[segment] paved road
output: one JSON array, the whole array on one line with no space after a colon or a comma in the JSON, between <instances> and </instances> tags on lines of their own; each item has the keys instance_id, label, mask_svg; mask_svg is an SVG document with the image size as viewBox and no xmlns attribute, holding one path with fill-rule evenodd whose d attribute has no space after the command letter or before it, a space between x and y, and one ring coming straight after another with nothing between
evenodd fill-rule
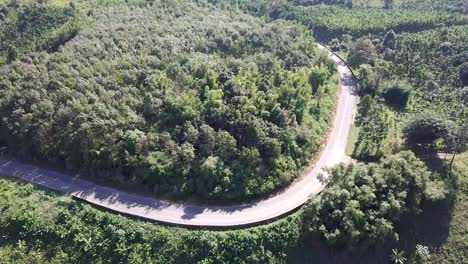
<instances>
[{"instance_id":1,"label":"paved road","mask_svg":"<svg viewBox=\"0 0 468 264\"><path fill-rule=\"evenodd\" d=\"M335 165L343 160L348 136L354 117L357 97L354 93L355 81L346 65L337 57L332 55L333 60L336 61L341 79L341 90L333 127L327 143L319 159L313 168L300 180L296 181L283 192L264 200L248 204L222 207L187 205L164 201L130 194L110 188L97 185L87 181L14 161L0 160L0 175L18 178L65 193L90 203L122 214L131 215L150 220L186 226L221 227L231 227L249 225L266 221L283 215L296 209L305 203L311 195L319 193L324 187L317 177L323 168Z\"/></svg>"}]
</instances>

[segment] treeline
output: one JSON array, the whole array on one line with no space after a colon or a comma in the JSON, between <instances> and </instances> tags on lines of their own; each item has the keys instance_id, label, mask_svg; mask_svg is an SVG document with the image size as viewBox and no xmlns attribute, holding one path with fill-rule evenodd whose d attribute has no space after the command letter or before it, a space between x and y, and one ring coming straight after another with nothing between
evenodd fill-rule
<instances>
[{"instance_id":1,"label":"treeline","mask_svg":"<svg viewBox=\"0 0 468 264\"><path fill-rule=\"evenodd\" d=\"M467 18L460 14L450 13L439 11L430 11L395 9L390 10L376 9L351 9L330 5L307 6L281 5L274 9L271 13L272 18L277 19L284 19L297 21L305 25L310 28L317 39L328 42L334 38L347 34L355 38L368 34L380 34L391 28L396 32L416 32L446 25L458 25L467 23Z\"/></svg>"},{"instance_id":2,"label":"treeline","mask_svg":"<svg viewBox=\"0 0 468 264\"><path fill-rule=\"evenodd\" d=\"M0 144L7 146L10 153L20 158L39 160L74 171L79 171L91 177L135 187L150 193L180 197L194 196L202 199L240 201L269 193L289 183L301 170L318 150L329 125L337 93L336 67L326 53L318 50L311 35L305 28L283 21L267 23L247 15L193 6L189 8L112 8L94 12L95 26L84 30L56 53L35 53L25 56L0 70L0 112L3 118L0 127Z\"/></svg>"},{"instance_id":3,"label":"treeline","mask_svg":"<svg viewBox=\"0 0 468 264\"><path fill-rule=\"evenodd\" d=\"M454 26L412 34L400 34L396 39L395 55L385 58L395 66L391 70L391 75L407 79L412 83L414 87L407 109L408 114L426 113L429 117L431 112L446 120L453 121L459 126L465 125L468 118L468 48L468 26Z\"/></svg>"},{"instance_id":4,"label":"treeline","mask_svg":"<svg viewBox=\"0 0 468 264\"><path fill-rule=\"evenodd\" d=\"M78 16L78 11L71 7L55 7L41 4L27 5L16 1L12 1L4 5L0 4L0 64L9 63L15 60L23 55L33 51L40 51L45 50L49 52L53 52L57 50L59 46L65 43L76 35L80 28L80 24Z\"/></svg>"},{"instance_id":5,"label":"treeline","mask_svg":"<svg viewBox=\"0 0 468 264\"><path fill-rule=\"evenodd\" d=\"M393 74L409 79L430 97L438 97L446 101L452 101L458 98L465 100L465 106L468 101L465 94L468 92L465 88L468 84L468 26L453 26L455 27L442 28L434 30L421 32L416 34L400 34L396 40L395 54L387 58L395 65L392 69Z\"/></svg>"},{"instance_id":6,"label":"treeline","mask_svg":"<svg viewBox=\"0 0 468 264\"><path fill-rule=\"evenodd\" d=\"M266 226L242 230L225 232L203 231L191 231L180 228L163 227L155 224L139 222L101 211L56 195L52 195L36 190L31 186L0 179L0 210L3 212L0 217L0 258L3 263L145 263L283 263L289 250L299 242L300 218L295 215Z\"/></svg>"}]
</instances>

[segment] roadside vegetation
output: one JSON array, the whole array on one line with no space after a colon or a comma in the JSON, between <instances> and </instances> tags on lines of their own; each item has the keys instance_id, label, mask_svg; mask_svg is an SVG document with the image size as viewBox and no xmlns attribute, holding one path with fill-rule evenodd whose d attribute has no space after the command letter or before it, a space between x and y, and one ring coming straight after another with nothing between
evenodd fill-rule
<instances>
[{"instance_id":1,"label":"roadside vegetation","mask_svg":"<svg viewBox=\"0 0 468 264\"><path fill-rule=\"evenodd\" d=\"M351 0L230 1L225 0L187 1L142 0L74 1L51 0L39 1L0 1L1 24L0 69L0 153L90 175L94 179L134 189L160 197L225 202L237 202L262 197L290 183L317 152L330 123L337 92L336 68L324 53L315 48L314 37L345 58L359 80L358 91L360 98L352 140L346 151L353 162L331 168L322 180L328 187L296 213L268 225L229 231L190 230L133 220L96 209L63 196L10 180L0 179L0 260L9 263L404 263L468 263L468 227L466 223L468 196L467 144L468 140L468 6L464 0L429 1Z\"/></svg>"},{"instance_id":2,"label":"roadside vegetation","mask_svg":"<svg viewBox=\"0 0 468 264\"><path fill-rule=\"evenodd\" d=\"M299 241L299 215L293 215L272 224L261 227L235 231L220 232L208 231L192 231L180 228L159 226L159 225L132 220L124 217L101 211L59 195L39 190L31 185L0 179L0 250L0 259L2 263L238 263L242 262L253 263L270 263L281 262L289 251Z\"/></svg>"},{"instance_id":3,"label":"roadside vegetation","mask_svg":"<svg viewBox=\"0 0 468 264\"><path fill-rule=\"evenodd\" d=\"M467 225L459 221L463 217L464 197L467 192L462 186L467 173L462 162L466 163L467 137L466 121L468 117L465 78L468 46L466 37L467 26L465 21L460 25L443 23L425 28L412 27L409 31L397 25L382 28L374 32L362 25L356 27L358 34L339 33L328 42L330 48L344 56L359 79L359 92L361 96L356 119L356 125L359 132L354 147L347 149L356 163L366 163L368 167L387 164L389 158L405 149L411 150L424 162L424 166L434 175L440 175L438 184L431 183L433 189L429 193L439 197L423 201L417 214L403 214L399 220L384 225L391 228L384 243L380 243L372 237L366 237L361 244L336 247L333 243L345 243L346 239L355 235L358 239L360 234L352 221L348 225L346 212L360 212L349 209L328 215L322 229L315 229L322 238L319 243L314 235L291 256L291 262L306 262L317 261L321 263L345 262L352 263L468 263L465 246ZM336 195L335 201L346 201L349 182L338 190L343 192L342 196ZM466 21L466 15L441 8L446 16L459 17ZM403 11L395 7L390 12L412 12L416 9L423 17L427 9L422 7ZM372 209L365 211L363 215L378 219ZM314 209L311 214L315 224L321 219ZM342 228L330 229L330 223L343 223ZM379 195L373 194L371 201L379 201ZM316 201L315 209L325 206ZM371 228L365 234L374 234ZM359 198L365 199L366 195L362 193ZM323 193L333 191L333 186ZM371 250L365 244L372 243ZM371 224L372 228L383 225ZM304 11L301 6L293 8ZM368 188L360 188L361 193ZM419 167L412 163L411 168ZM316 250L308 251L312 246ZM378 21L381 16L374 16ZM379 205L387 204L381 201Z\"/></svg>"},{"instance_id":4,"label":"roadside vegetation","mask_svg":"<svg viewBox=\"0 0 468 264\"><path fill-rule=\"evenodd\" d=\"M0 178L0 232L0 258L9 263L85 263L232 263L281 263L287 261L300 246L315 241L324 241L324 245L347 252L365 252L378 246L397 245L400 231L396 229L402 219L410 219L422 213L423 204L435 203L449 196L450 183L442 179L442 175L430 170L409 151L388 157L381 165L341 165L331 171L330 187L320 196L313 200L303 209L292 215L268 225L232 231L196 231L173 227L166 227L130 219L93 208L54 193L42 191L30 185ZM316 253L317 246L313 246L300 254L302 258L311 257L310 252Z\"/></svg>"}]
</instances>

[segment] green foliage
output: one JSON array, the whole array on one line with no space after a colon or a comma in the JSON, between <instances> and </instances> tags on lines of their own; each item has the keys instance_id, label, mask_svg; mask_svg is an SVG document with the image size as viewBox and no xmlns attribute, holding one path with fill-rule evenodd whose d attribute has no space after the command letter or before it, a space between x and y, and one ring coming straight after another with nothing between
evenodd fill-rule
<instances>
[{"instance_id":1,"label":"green foliage","mask_svg":"<svg viewBox=\"0 0 468 264\"><path fill-rule=\"evenodd\" d=\"M336 67L324 52L317 49L310 33L304 28L285 21L265 22L247 15L191 5L191 7L111 8L94 12L94 28L88 28L55 53L34 53L0 70L0 112L3 118L0 127L0 141L6 142L11 154L21 158L35 159L98 179L113 180L118 184L156 194L179 198L193 196L203 199L241 201L267 194L289 183L317 151L330 123L337 90Z\"/></svg>"},{"instance_id":2,"label":"green foliage","mask_svg":"<svg viewBox=\"0 0 468 264\"><path fill-rule=\"evenodd\" d=\"M463 110L466 106L465 93L464 87L462 79L463 65L467 58L468 42L467 26L452 26L452 27L420 32L412 34L402 34L397 37L397 47L388 69L393 78L404 79L408 80L414 88L409 100L407 108L409 113L418 113L426 111L431 111L448 116L460 123L467 118L468 112Z\"/></svg>"},{"instance_id":3,"label":"green foliage","mask_svg":"<svg viewBox=\"0 0 468 264\"><path fill-rule=\"evenodd\" d=\"M62 252L57 252L55 256L51 257L48 256L48 251L37 246L29 243L23 240L18 240L16 244L6 245L0 246L0 258L2 261L2 263L9 264L19 264L42 263L58 263L56 264L64 263L68 260L64 257Z\"/></svg>"},{"instance_id":4,"label":"green foliage","mask_svg":"<svg viewBox=\"0 0 468 264\"><path fill-rule=\"evenodd\" d=\"M352 37L349 35L344 35L340 38L333 38L329 44L332 51L337 52L348 52L352 44Z\"/></svg>"},{"instance_id":5,"label":"green foliage","mask_svg":"<svg viewBox=\"0 0 468 264\"><path fill-rule=\"evenodd\" d=\"M362 1L325 1L305 0L277 1L219 0L197 1L198 8L187 1L115 0L91 1L48 0L36 5L28 0L19 0L0 10L0 64L14 62L0 70L0 153L8 146L11 153L19 157L46 160L51 164L82 172L98 179L136 187L160 195L196 196L214 200L242 200L266 194L288 183L317 150L330 121L336 87L333 64L314 48L313 40L303 28L279 21L268 23L240 14L241 10L266 18L283 18L304 23L320 40L331 40L334 51L349 52L349 63L359 69L361 99L357 121L360 128L354 155L358 159L375 161L399 150L398 122L406 118L406 113L420 113L426 109L450 116L444 119L431 115L410 119L403 130L410 145L442 145L453 152L466 149L466 129L447 121L465 122L468 98L466 61L468 37L463 2L458 0ZM130 221L77 204L65 198L56 199L37 192L31 187L0 180L0 260L14 263L48 262L159 263L268 263L283 262L286 252L298 242L300 221L296 216L265 227L229 232L188 231ZM402 215L418 213L423 201L444 199L447 191L444 184L409 152L383 158L380 164L341 166L332 170L331 187L311 202L306 211L306 229L334 246L367 246L398 238L394 228ZM434 263L466 261L465 184L462 179L449 239L430 261ZM78 35L79 18L86 14L94 22ZM467 163L455 158L455 172ZM350 39L368 35L353 44ZM396 259L403 261L401 252L395 252ZM28 52L43 50L53 54ZM382 100L395 108L385 108ZM131 9L114 7L127 4ZM213 4L226 11L215 10ZM0 7L8 2L0 0Z\"/></svg>"},{"instance_id":6,"label":"green foliage","mask_svg":"<svg viewBox=\"0 0 468 264\"><path fill-rule=\"evenodd\" d=\"M360 94L365 95L374 95L376 94L382 80L382 76L378 73L376 68L368 64L361 64L360 66L359 64L358 76L359 80L358 87Z\"/></svg>"},{"instance_id":7,"label":"green foliage","mask_svg":"<svg viewBox=\"0 0 468 264\"><path fill-rule=\"evenodd\" d=\"M10 63L16 60L17 59L18 53L17 49L13 45L9 45L6 52L6 62L9 63Z\"/></svg>"},{"instance_id":8,"label":"green foliage","mask_svg":"<svg viewBox=\"0 0 468 264\"><path fill-rule=\"evenodd\" d=\"M463 87L460 74L463 70L463 65L468 55L468 26L455 26L452 27L420 32L416 34L401 34L397 40L397 46L395 58L392 63L397 64L392 68L394 73L414 80L417 86L423 86L427 82L429 78L444 87L451 90L458 89ZM440 93L443 91L435 91Z\"/></svg>"},{"instance_id":9,"label":"green foliage","mask_svg":"<svg viewBox=\"0 0 468 264\"><path fill-rule=\"evenodd\" d=\"M355 148L352 156L360 160L371 161L377 161L386 154L391 154L398 150L399 146L398 136L396 133L396 128L394 115L380 103L376 102L373 98L368 95L363 98L358 107L358 111L357 124L361 126Z\"/></svg>"},{"instance_id":10,"label":"green foliage","mask_svg":"<svg viewBox=\"0 0 468 264\"><path fill-rule=\"evenodd\" d=\"M377 58L377 52L375 47L371 40L365 37L363 37L358 39L350 49L347 61L348 65L352 67L358 67L363 64L368 64L373 65Z\"/></svg>"},{"instance_id":11,"label":"green foliage","mask_svg":"<svg viewBox=\"0 0 468 264\"><path fill-rule=\"evenodd\" d=\"M403 129L403 133L406 140L407 145L412 148L433 148L437 140L443 140L444 144L450 146L456 132L456 125L450 120L442 116L431 113L422 113L413 116L408 120Z\"/></svg>"},{"instance_id":12,"label":"green foliage","mask_svg":"<svg viewBox=\"0 0 468 264\"><path fill-rule=\"evenodd\" d=\"M36 261L42 263L210 263L282 263L289 250L297 244L299 237L300 219L296 214L272 224L260 227L226 232L204 231L190 231L185 229L165 227L127 219L123 217L104 212L59 196L38 191L31 186L0 179L0 231L1 235L0 240L0 256L3 261L18 263L30 263Z\"/></svg>"},{"instance_id":13,"label":"green foliage","mask_svg":"<svg viewBox=\"0 0 468 264\"><path fill-rule=\"evenodd\" d=\"M415 215L419 213L423 200L435 201L443 199L446 194L446 188L440 179L439 175L430 172L422 161L416 158L412 152L402 152L385 158L380 164L360 165L341 165L329 171L329 187L318 197L313 199L308 205L304 213L305 226L314 235L323 238L330 245L336 247L351 247L356 246L362 249L379 244L398 239L398 235L395 231L394 226L403 215ZM440 187L437 189L429 188L434 184Z\"/></svg>"},{"instance_id":14,"label":"green foliage","mask_svg":"<svg viewBox=\"0 0 468 264\"><path fill-rule=\"evenodd\" d=\"M378 40L371 41L367 40L368 46L374 45L375 49L379 55L374 55L373 65L369 64L362 64L367 56L363 56L354 66L359 65L359 90L361 94L367 94L375 96L376 101L382 100L392 107L377 115L372 115L372 125L366 124L367 129L363 129L354 154L355 158L375 160L386 153L393 152L399 148L398 124L416 113L438 113L428 114L427 118L436 115L443 115L445 120L438 118L443 127L437 130L437 125L427 125L413 131L415 138L407 141L408 146L416 150L429 147L451 151L458 145L464 148L464 144L454 144L454 138L464 138L461 136L455 137L455 125L446 120L452 120L462 125L468 114L465 110L464 88L460 77L463 70L463 62L466 56L466 26L453 26L453 27L415 33L406 33L390 38L395 40L395 46L388 44L389 32L382 43ZM358 121L368 114L370 107L368 97L359 109L362 114L358 117ZM431 138L417 143L411 143L412 140L418 141L417 137L427 137ZM384 118L385 112L389 115L389 111L396 110L394 114L390 115L390 119ZM358 52L353 51L349 56L352 60ZM353 46L357 46L363 39L359 39ZM413 120L406 123L417 122ZM411 133L405 130L404 133Z\"/></svg>"},{"instance_id":15,"label":"green foliage","mask_svg":"<svg viewBox=\"0 0 468 264\"><path fill-rule=\"evenodd\" d=\"M392 30L391 30L387 32L384 37L383 44L386 47L391 49L395 49L396 45L395 46L396 38L397 38L396 33Z\"/></svg>"},{"instance_id":16,"label":"green foliage","mask_svg":"<svg viewBox=\"0 0 468 264\"><path fill-rule=\"evenodd\" d=\"M407 260L407 258L405 256L405 252L403 251L399 251L395 249L392 249L391 260L392 260L394 264L405 264Z\"/></svg>"},{"instance_id":17,"label":"green foliage","mask_svg":"<svg viewBox=\"0 0 468 264\"><path fill-rule=\"evenodd\" d=\"M351 8L353 7L353 1L351 0L291 0L287 1L295 5L305 6L318 5L322 4L331 5L339 5Z\"/></svg>"},{"instance_id":18,"label":"green foliage","mask_svg":"<svg viewBox=\"0 0 468 264\"><path fill-rule=\"evenodd\" d=\"M384 9L389 9L393 8L394 2L396 1L392 0L384 0Z\"/></svg>"},{"instance_id":19,"label":"green foliage","mask_svg":"<svg viewBox=\"0 0 468 264\"><path fill-rule=\"evenodd\" d=\"M235 11L240 10L247 13L258 16L264 16L268 19L271 9L278 5L285 4L288 0L207 0L207 2L223 9L228 10L231 12Z\"/></svg>"},{"instance_id":20,"label":"green foliage","mask_svg":"<svg viewBox=\"0 0 468 264\"><path fill-rule=\"evenodd\" d=\"M468 86L468 62L466 62L460 66L460 71L459 69L460 75L460 79L463 85Z\"/></svg>"},{"instance_id":21,"label":"green foliage","mask_svg":"<svg viewBox=\"0 0 468 264\"><path fill-rule=\"evenodd\" d=\"M437 264L442 263L468 263L468 238L466 234L468 233L468 225L466 220L468 216L468 156L466 153L455 158L454 167L454 172L456 176L458 184L458 195L453 207L449 212L450 226L448 229L442 245L432 252L431 257L428 262L429 263Z\"/></svg>"},{"instance_id":22,"label":"green foliage","mask_svg":"<svg viewBox=\"0 0 468 264\"><path fill-rule=\"evenodd\" d=\"M449 143L449 149L453 152L457 153L461 153L467 151L468 149L468 124L464 122L464 124L458 126L453 134L452 139Z\"/></svg>"},{"instance_id":23,"label":"green foliage","mask_svg":"<svg viewBox=\"0 0 468 264\"><path fill-rule=\"evenodd\" d=\"M4 20L0 25L0 39L3 39L0 43L0 58L5 56L7 64L13 61L20 55L33 51L46 50L50 52L57 50L59 46L65 43L76 35L79 29L78 15L75 10L68 8L64 8L50 7L42 5L10 7L4 7L3 9L6 14Z\"/></svg>"},{"instance_id":24,"label":"green foliage","mask_svg":"<svg viewBox=\"0 0 468 264\"><path fill-rule=\"evenodd\" d=\"M356 38L369 34L379 34L383 35L390 28L397 32L415 32L439 27L445 25L458 25L467 23L466 17L460 14L426 10L417 10L406 8L402 8L387 10L379 9L357 8L349 9L337 6L317 5L308 7L288 5L282 5L273 10L272 17L298 21L307 26L314 32L314 36L321 40L327 41L345 34L348 34Z\"/></svg>"},{"instance_id":25,"label":"green foliage","mask_svg":"<svg viewBox=\"0 0 468 264\"><path fill-rule=\"evenodd\" d=\"M367 94L366 95L361 98L360 98L359 102L357 106L357 112L356 119L355 121L357 125L361 125L367 122L367 118L370 114L369 115L369 111L373 111L376 106L376 104L375 100L371 95Z\"/></svg>"}]
</instances>

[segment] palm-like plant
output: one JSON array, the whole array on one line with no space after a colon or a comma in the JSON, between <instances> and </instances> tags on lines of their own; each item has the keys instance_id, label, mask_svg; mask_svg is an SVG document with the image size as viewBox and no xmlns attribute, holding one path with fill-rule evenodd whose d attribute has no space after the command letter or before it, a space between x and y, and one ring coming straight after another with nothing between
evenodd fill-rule
<instances>
[{"instance_id":1,"label":"palm-like plant","mask_svg":"<svg viewBox=\"0 0 468 264\"><path fill-rule=\"evenodd\" d=\"M431 258L431 255L428 247L426 246L420 245L416 245L416 253L419 259L424 263Z\"/></svg>"},{"instance_id":2,"label":"palm-like plant","mask_svg":"<svg viewBox=\"0 0 468 264\"><path fill-rule=\"evenodd\" d=\"M391 257L394 263L397 264L405 264L407 260L404 255L406 253L403 251L399 251L396 249L392 249L392 252Z\"/></svg>"}]
</instances>

